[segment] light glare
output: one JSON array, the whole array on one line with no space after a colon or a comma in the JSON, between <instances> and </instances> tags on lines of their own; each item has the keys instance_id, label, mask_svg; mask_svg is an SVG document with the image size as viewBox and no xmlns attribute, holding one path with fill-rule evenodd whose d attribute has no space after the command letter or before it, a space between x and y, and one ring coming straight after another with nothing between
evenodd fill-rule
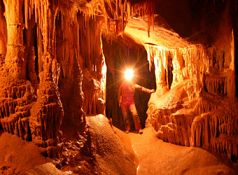
<instances>
[{"instance_id":1,"label":"light glare","mask_svg":"<svg viewBox=\"0 0 238 175\"><path fill-rule=\"evenodd\" d=\"M126 69L124 73L124 77L127 81L131 81L133 79L134 75L134 70L132 69Z\"/></svg>"}]
</instances>

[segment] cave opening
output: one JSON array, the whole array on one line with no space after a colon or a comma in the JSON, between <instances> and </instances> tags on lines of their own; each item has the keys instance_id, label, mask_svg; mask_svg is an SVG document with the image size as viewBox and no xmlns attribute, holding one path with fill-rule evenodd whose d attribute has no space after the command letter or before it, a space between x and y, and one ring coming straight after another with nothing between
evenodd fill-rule
<instances>
[{"instance_id":1,"label":"cave opening","mask_svg":"<svg viewBox=\"0 0 238 175\"><path fill-rule=\"evenodd\" d=\"M104 57L105 55L105 61L107 65L106 88L106 117L111 118L114 125L122 129L124 128L124 123L122 115L121 110L118 103L118 90L120 85L123 81L123 74L127 67L135 69L135 83L141 86L151 89L155 89L155 85L152 83L156 81L155 80L154 72L149 69L149 64L147 56L147 52L143 46L135 42L133 39L126 35L122 35L114 39L110 38L110 39L104 37L102 38ZM148 107L147 105L150 97L148 94L136 90L134 98L137 111L139 115L142 127L144 128L147 116L146 114ZM132 119L132 117L129 118Z\"/></svg>"}]
</instances>

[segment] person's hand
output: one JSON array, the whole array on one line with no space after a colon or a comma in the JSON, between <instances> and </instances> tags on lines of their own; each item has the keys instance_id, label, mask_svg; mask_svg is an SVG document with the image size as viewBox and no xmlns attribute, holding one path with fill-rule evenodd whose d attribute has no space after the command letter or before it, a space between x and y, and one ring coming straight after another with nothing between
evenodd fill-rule
<instances>
[{"instance_id":1,"label":"person's hand","mask_svg":"<svg viewBox=\"0 0 238 175\"><path fill-rule=\"evenodd\" d=\"M150 94L155 92L154 88L153 90L152 88L150 91Z\"/></svg>"}]
</instances>

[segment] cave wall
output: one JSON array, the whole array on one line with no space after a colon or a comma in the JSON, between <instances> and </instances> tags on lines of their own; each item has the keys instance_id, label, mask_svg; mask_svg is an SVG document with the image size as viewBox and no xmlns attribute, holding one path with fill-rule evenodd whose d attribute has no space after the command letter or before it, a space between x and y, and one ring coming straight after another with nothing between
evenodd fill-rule
<instances>
[{"instance_id":1,"label":"cave wall","mask_svg":"<svg viewBox=\"0 0 238 175\"><path fill-rule=\"evenodd\" d=\"M82 133L85 129L85 113L83 109L83 102L91 99L91 96L84 96L83 91L83 72L89 71L89 81L96 79L98 81L100 80L103 57L102 56L100 41L100 19L92 16L87 16L79 10L81 6L75 9L72 3L67 5L49 0L39 1L29 1L7 0L0 3L0 22L1 26L0 39L1 56L0 73L0 130L4 132L8 132L16 135L27 141L32 141L36 144L45 148L46 155L53 157L57 156L62 135L62 130ZM93 91L93 87L88 91Z\"/></svg>"},{"instance_id":2,"label":"cave wall","mask_svg":"<svg viewBox=\"0 0 238 175\"><path fill-rule=\"evenodd\" d=\"M59 62L60 70L59 85L60 91L62 96L63 104L66 110L65 120L72 123L82 123L76 121L81 119L77 117L83 115L84 111L87 114L97 114L97 111L92 109L92 108L96 107L96 102L97 98L95 95L99 89L100 92L100 87L97 86L100 85L102 65L103 61L103 57L100 42L100 35L101 31L99 26L101 23L100 17L86 16L82 12L75 11L73 15L71 11L63 11L58 14L56 24L56 28L58 28L56 36L56 51ZM71 20L64 20L71 15ZM75 106L67 102L71 101ZM94 88L99 88L95 91L94 93ZM96 85L92 84L96 81Z\"/></svg>"},{"instance_id":3,"label":"cave wall","mask_svg":"<svg viewBox=\"0 0 238 175\"><path fill-rule=\"evenodd\" d=\"M52 54L53 40L52 36L49 36L50 33L54 33L51 24L55 17L51 15L56 11L53 6L40 14L45 17L43 19L39 19L39 14L34 14L35 17L45 25L38 25L38 30L42 35L42 42L39 42L39 48L42 48L42 54L38 56L36 61L41 61L38 74L36 74L35 67L35 55L37 55L36 50L30 40L32 40L35 35L31 36L33 30L27 27L28 19L31 23L29 15L25 14L23 9L27 8L25 13L29 10L26 5L29 2L10 0L8 1L4 1L7 33L7 40L6 44L7 46L6 55L3 62L0 75L1 83L1 126L2 130L18 136L25 140L32 141L38 145L47 148L46 151L49 156L55 156L57 153L58 132L60 127L63 115L63 110L59 95L58 88L53 78L58 76L53 70L53 65L56 61L55 55ZM38 6L43 6L43 3Z\"/></svg>"},{"instance_id":4,"label":"cave wall","mask_svg":"<svg viewBox=\"0 0 238 175\"><path fill-rule=\"evenodd\" d=\"M168 142L188 146L194 146L201 147L216 153L226 156L234 161L237 161L237 150L238 146L237 139L238 135L237 126L237 99L235 93L236 89L235 72L235 55L234 44L235 46L234 35L235 31L233 26L231 4L227 2L220 10L218 2L218 7L216 5L203 5L200 12L202 17L198 17L204 30L202 36L189 38L190 42L190 46L185 48L169 48L147 47L148 55L152 55L150 59L155 62L157 85L157 91L151 98L149 104L147 124L153 126L157 132L157 136L161 139ZM169 89L166 76L170 66L168 61L172 54L172 71L173 79L171 87ZM203 19L203 9L214 10L213 16L208 19ZM206 26L209 20L212 20L212 23ZM217 7L216 10L211 7ZM191 44L193 43L201 43L199 44Z\"/></svg>"},{"instance_id":5,"label":"cave wall","mask_svg":"<svg viewBox=\"0 0 238 175\"><path fill-rule=\"evenodd\" d=\"M76 135L84 134L80 139L87 137L84 132L86 127L85 115L94 115L100 113L104 114L105 110L105 88L103 84L105 77L102 73L102 67L106 64L102 50L101 34L102 30L106 33L111 32L117 34L123 30L130 10L130 4L126 1L121 2L113 1L73 1L69 2L46 0L1 0L0 5L0 97L0 132L8 132L16 135L27 141L32 141L36 144L44 148L45 154L51 157L55 157L62 148L60 143L67 134Z\"/></svg>"}]
</instances>

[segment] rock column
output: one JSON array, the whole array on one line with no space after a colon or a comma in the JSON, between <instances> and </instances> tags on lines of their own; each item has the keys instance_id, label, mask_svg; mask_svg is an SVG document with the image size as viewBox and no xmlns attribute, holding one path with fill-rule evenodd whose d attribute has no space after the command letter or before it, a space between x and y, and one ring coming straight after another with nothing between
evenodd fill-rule
<instances>
[{"instance_id":1,"label":"rock column","mask_svg":"<svg viewBox=\"0 0 238 175\"><path fill-rule=\"evenodd\" d=\"M7 26L7 50L5 62L8 70L14 78L20 78L20 79L25 77L25 61L24 56L25 56L24 52L23 37L23 10L22 12L23 4L23 0L4 0L5 8L5 15Z\"/></svg>"}]
</instances>

